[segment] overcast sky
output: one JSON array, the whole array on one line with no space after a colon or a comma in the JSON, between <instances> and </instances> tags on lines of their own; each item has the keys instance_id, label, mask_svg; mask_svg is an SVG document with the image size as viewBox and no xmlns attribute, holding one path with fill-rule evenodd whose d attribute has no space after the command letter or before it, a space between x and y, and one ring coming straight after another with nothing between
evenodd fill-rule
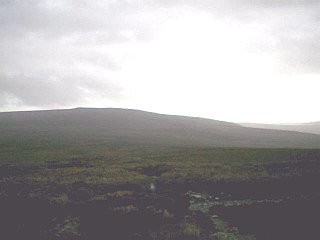
<instances>
[{"instance_id":1,"label":"overcast sky","mask_svg":"<svg viewBox=\"0 0 320 240\"><path fill-rule=\"evenodd\" d=\"M88 0L0 0L0 111L7 111L83 107L114 107L131 108L163 113L196 116L236 122L264 122L268 123L320 121L320 1L316 0L177 0L132 0L106 1Z\"/></svg>"}]
</instances>

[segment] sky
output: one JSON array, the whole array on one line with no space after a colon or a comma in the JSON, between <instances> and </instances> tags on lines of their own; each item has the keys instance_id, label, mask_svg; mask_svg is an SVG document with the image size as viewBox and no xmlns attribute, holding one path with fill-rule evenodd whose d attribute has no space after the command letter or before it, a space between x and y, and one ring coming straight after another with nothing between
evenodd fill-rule
<instances>
[{"instance_id":1,"label":"sky","mask_svg":"<svg viewBox=\"0 0 320 240\"><path fill-rule=\"evenodd\" d=\"M113 107L137 109L161 113L202 117L235 122L284 123L320 121L319 103L320 99L320 2L316 0L176 0L104 0L0 0L0 112L9 111L55 109L81 107Z\"/></svg>"}]
</instances>

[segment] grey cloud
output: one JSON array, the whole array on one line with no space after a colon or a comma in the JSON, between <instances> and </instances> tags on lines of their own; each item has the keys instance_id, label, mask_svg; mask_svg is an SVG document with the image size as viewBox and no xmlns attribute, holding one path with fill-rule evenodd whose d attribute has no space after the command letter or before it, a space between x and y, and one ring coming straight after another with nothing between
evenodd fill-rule
<instances>
[{"instance_id":1,"label":"grey cloud","mask_svg":"<svg viewBox=\"0 0 320 240\"><path fill-rule=\"evenodd\" d=\"M114 100L120 99L122 90L121 85L105 74L101 74L101 71L118 71L120 67L107 51L102 51L96 46L103 45L108 45L121 42L128 41L123 32L127 30L120 16L108 6L94 7L90 5L85 8L80 6L80 1L62 1L62 6L46 6L44 1L0 1L0 105L0 109L12 103L28 106L55 107L60 107L68 104L73 105L85 103L85 99L91 96ZM87 68L92 69L87 72ZM60 1L52 1L52 3Z\"/></svg>"},{"instance_id":2,"label":"grey cloud","mask_svg":"<svg viewBox=\"0 0 320 240\"><path fill-rule=\"evenodd\" d=\"M45 1L28 0L24 1L14 1L0 5L0 27L6 30L6 35L10 34L21 37L25 34L32 32L40 35L44 37L54 38L72 34L73 33L102 33L108 42L126 40L121 32L145 27L141 25L137 26L139 20L134 18L147 9L143 4L134 4L127 1L67 1ZM61 2L61 4L55 6L55 2ZM51 4L45 4L46 2Z\"/></svg>"},{"instance_id":3,"label":"grey cloud","mask_svg":"<svg viewBox=\"0 0 320 240\"><path fill-rule=\"evenodd\" d=\"M280 71L300 73L320 73L320 45L319 41L320 33L319 20L320 2L315 0L216 0L192 0L128 1L124 0L112 1L67 0L63 1L21 0L0 0L0 107L7 105L9 101L19 101L23 104L33 106L40 104L44 106L55 106L67 104L79 104L90 92L108 99L121 99L121 83L118 83L107 73L121 71L121 65L110 51L113 45L122 43L148 41L152 39L160 24L173 18L183 17L183 10L203 11L227 22L239 22L243 24L253 31L260 28L269 39L253 43L253 50L259 53L267 52L274 55L280 64ZM99 75L102 70L103 74Z\"/></svg>"},{"instance_id":4,"label":"grey cloud","mask_svg":"<svg viewBox=\"0 0 320 240\"><path fill-rule=\"evenodd\" d=\"M1 8L0 21L1 27L5 29L8 34L16 35L18 37L24 37L25 34L32 33L39 34L44 37L59 37L79 32L95 32L104 29L108 32L115 34L117 34L116 30L120 25L119 16L108 9L97 9L93 8L89 9L70 6L60 7L46 7L41 4L41 1L26 1L23 3L20 2L15 4L5 5Z\"/></svg>"},{"instance_id":5,"label":"grey cloud","mask_svg":"<svg viewBox=\"0 0 320 240\"><path fill-rule=\"evenodd\" d=\"M39 77L20 75L8 76L4 74L0 74L0 95L1 97L0 104L8 104L13 99L23 105L41 107L57 107L77 103L79 104L84 103L84 98L91 94L102 97L116 99L120 97L118 87L106 82L101 79L91 79L89 75L86 77L82 75L78 76L76 74L72 76L68 76L57 78L45 76Z\"/></svg>"}]
</instances>

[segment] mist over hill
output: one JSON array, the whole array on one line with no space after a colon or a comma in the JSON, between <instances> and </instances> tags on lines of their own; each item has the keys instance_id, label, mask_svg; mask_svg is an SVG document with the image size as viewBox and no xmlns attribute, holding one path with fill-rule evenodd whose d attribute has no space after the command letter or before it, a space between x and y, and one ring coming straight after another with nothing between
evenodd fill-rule
<instances>
[{"instance_id":1,"label":"mist over hill","mask_svg":"<svg viewBox=\"0 0 320 240\"><path fill-rule=\"evenodd\" d=\"M320 148L320 136L312 134L284 131L249 128L233 123L200 118L159 114L137 110L121 109L110 108L104 109L79 108L67 110L56 110L0 113L0 141L3 145L12 143L19 144L32 144L37 143L39 146L47 144L70 144L77 145L96 144L108 146L149 146L182 147L265 147L285 148L287 147L310 148Z\"/></svg>"},{"instance_id":2,"label":"mist over hill","mask_svg":"<svg viewBox=\"0 0 320 240\"><path fill-rule=\"evenodd\" d=\"M248 127L257 128L270 129L281 130L294 131L308 133L316 134L320 134L320 122L309 122L311 123L293 124L267 124L247 123L240 123L240 125Z\"/></svg>"}]
</instances>

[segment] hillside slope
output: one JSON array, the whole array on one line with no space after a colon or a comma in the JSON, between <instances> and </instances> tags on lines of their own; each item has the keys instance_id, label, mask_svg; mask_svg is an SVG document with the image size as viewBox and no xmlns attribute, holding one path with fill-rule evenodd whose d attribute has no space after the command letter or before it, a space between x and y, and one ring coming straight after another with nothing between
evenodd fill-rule
<instances>
[{"instance_id":1,"label":"hillside slope","mask_svg":"<svg viewBox=\"0 0 320 240\"><path fill-rule=\"evenodd\" d=\"M292 125L278 124L267 124L247 123L240 123L240 125L248 127L257 128L269 129L280 130L295 131L309 133L316 134L320 134L320 122L312 122L310 123L296 124Z\"/></svg>"},{"instance_id":2,"label":"hillside slope","mask_svg":"<svg viewBox=\"0 0 320 240\"><path fill-rule=\"evenodd\" d=\"M39 148L43 145L57 145L66 144L79 145L83 146L93 144L109 147L145 146L186 147L267 147L283 148L287 147L306 148L320 148L320 136L312 134L284 131L249 128L232 123L200 118L166 115L147 112L137 110L119 109L99 109L77 108L78 109L20 112L0 113L0 143L7 146L14 144L38 144Z\"/></svg>"}]
</instances>

